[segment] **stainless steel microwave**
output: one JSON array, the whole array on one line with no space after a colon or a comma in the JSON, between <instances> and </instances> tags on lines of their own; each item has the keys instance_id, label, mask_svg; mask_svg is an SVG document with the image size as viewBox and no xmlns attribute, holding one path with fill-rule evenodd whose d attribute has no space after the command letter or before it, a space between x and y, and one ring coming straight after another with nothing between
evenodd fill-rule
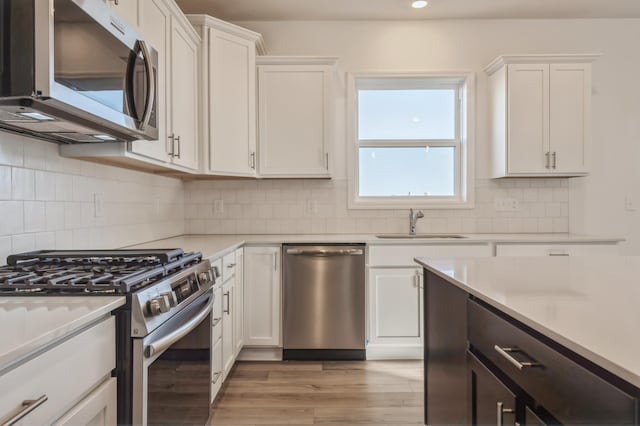
<instances>
[{"instance_id":1,"label":"stainless steel microwave","mask_svg":"<svg viewBox=\"0 0 640 426\"><path fill-rule=\"evenodd\" d=\"M158 138L157 90L158 78L158 54L138 33L114 13L105 0L0 0L0 128L19 132L53 141L67 143L88 143L110 141L154 140Z\"/></svg>"}]
</instances>

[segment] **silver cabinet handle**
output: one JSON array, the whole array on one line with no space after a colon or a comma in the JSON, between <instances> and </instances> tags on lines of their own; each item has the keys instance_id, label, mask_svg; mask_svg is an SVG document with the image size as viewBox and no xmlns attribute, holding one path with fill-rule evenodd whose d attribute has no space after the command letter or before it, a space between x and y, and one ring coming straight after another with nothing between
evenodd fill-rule
<instances>
[{"instance_id":1,"label":"silver cabinet handle","mask_svg":"<svg viewBox=\"0 0 640 426\"><path fill-rule=\"evenodd\" d=\"M198 326L211 312L214 301L213 296L208 303L194 316L170 334L159 339L145 347L145 357L150 358L156 354L163 351L188 334Z\"/></svg>"},{"instance_id":2,"label":"silver cabinet handle","mask_svg":"<svg viewBox=\"0 0 640 426\"><path fill-rule=\"evenodd\" d=\"M223 309L223 313L230 314L230 292L228 291L223 294L223 297L226 297L227 307L224 311Z\"/></svg>"},{"instance_id":3,"label":"silver cabinet handle","mask_svg":"<svg viewBox=\"0 0 640 426\"><path fill-rule=\"evenodd\" d=\"M542 364L534 361L527 362L523 362L519 361L510 354L518 352L525 354L521 349L514 347L509 347L503 348L495 344L494 348L497 352L513 365L519 370L529 367L542 367Z\"/></svg>"},{"instance_id":4,"label":"silver cabinet handle","mask_svg":"<svg viewBox=\"0 0 640 426\"><path fill-rule=\"evenodd\" d=\"M329 153L325 153L325 166L326 170L329 170Z\"/></svg>"},{"instance_id":5,"label":"silver cabinet handle","mask_svg":"<svg viewBox=\"0 0 640 426\"><path fill-rule=\"evenodd\" d=\"M168 154L173 158L175 155L175 136L176 135L172 134L168 136L168 139L171 141L170 148L171 146L170 151Z\"/></svg>"},{"instance_id":6,"label":"silver cabinet handle","mask_svg":"<svg viewBox=\"0 0 640 426\"><path fill-rule=\"evenodd\" d=\"M556 169L557 161L557 154L558 153L554 152L552 154L552 168L555 169Z\"/></svg>"},{"instance_id":7,"label":"silver cabinet handle","mask_svg":"<svg viewBox=\"0 0 640 426\"><path fill-rule=\"evenodd\" d=\"M222 373L221 372L217 372L213 374L213 378L212 380L213 384L217 383L217 382L220 377Z\"/></svg>"},{"instance_id":8,"label":"silver cabinet handle","mask_svg":"<svg viewBox=\"0 0 640 426\"><path fill-rule=\"evenodd\" d=\"M222 319L223 318L214 318L212 323L212 327L214 327L218 325Z\"/></svg>"},{"instance_id":9,"label":"silver cabinet handle","mask_svg":"<svg viewBox=\"0 0 640 426\"><path fill-rule=\"evenodd\" d=\"M250 155L250 167L255 170L256 166L256 153L254 152L253 151Z\"/></svg>"},{"instance_id":10,"label":"silver cabinet handle","mask_svg":"<svg viewBox=\"0 0 640 426\"><path fill-rule=\"evenodd\" d=\"M15 424L24 418L40 406L45 403L48 399L47 395L43 395L35 400L24 400L22 403L22 407L19 412L13 415L2 423L2 426L10 426Z\"/></svg>"},{"instance_id":11,"label":"silver cabinet handle","mask_svg":"<svg viewBox=\"0 0 640 426\"><path fill-rule=\"evenodd\" d=\"M550 167L550 152L546 152L545 154L546 160L545 168L549 169Z\"/></svg>"},{"instance_id":12,"label":"silver cabinet handle","mask_svg":"<svg viewBox=\"0 0 640 426\"><path fill-rule=\"evenodd\" d=\"M278 253L276 252L274 252L274 271L277 271L278 269Z\"/></svg>"},{"instance_id":13,"label":"silver cabinet handle","mask_svg":"<svg viewBox=\"0 0 640 426\"><path fill-rule=\"evenodd\" d=\"M363 249L338 249L334 250L320 249L287 249L286 254L293 255L299 255L322 256L350 255L363 255L364 253Z\"/></svg>"},{"instance_id":14,"label":"silver cabinet handle","mask_svg":"<svg viewBox=\"0 0 640 426\"><path fill-rule=\"evenodd\" d=\"M497 416L496 425L499 426L503 426L503 417L505 413L514 413L515 411L514 409L504 408L504 406L503 402L497 402Z\"/></svg>"},{"instance_id":15,"label":"silver cabinet handle","mask_svg":"<svg viewBox=\"0 0 640 426\"><path fill-rule=\"evenodd\" d=\"M179 158L180 160L181 156L181 140L180 136L176 136L174 140L178 143L177 144L178 150L176 155L175 153L175 157Z\"/></svg>"},{"instance_id":16,"label":"silver cabinet handle","mask_svg":"<svg viewBox=\"0 0 640 426\"><path fill-rule=\"evenodd\" d=\"M548 256L556 257L559 256L570 256L570 254L569 253L553 252L549 252Z\"/></svg>"},{"instance_id":17,"label":"silver cabinet handle","mask_svg":"<svg viewBox=\"0 0 640 426\"><path fill-rule=\"evenodd\" d=\"M230 269L235 267L236 265L236 263L231 263L227 265L227 268Z\"/></svg>"}]
</instances>

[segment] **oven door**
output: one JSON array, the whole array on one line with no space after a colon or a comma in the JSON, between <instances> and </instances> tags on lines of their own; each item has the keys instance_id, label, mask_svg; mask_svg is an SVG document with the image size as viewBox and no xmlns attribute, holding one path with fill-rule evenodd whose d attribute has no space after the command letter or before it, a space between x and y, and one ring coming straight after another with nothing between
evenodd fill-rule
<instances>
[{"instance_id":1,"label":"oven door","mask_svg":"<svg viewBox=\"0 0 640 426\"><path fill-rule=\"evenodd\" d=\"M143 339L133 339L133 424L149 425L192 424L203 425L207 424L210 416L211 350L211 314L214 296L211 290L194 301L186 308Z\"/></svg>"}]
</instances>

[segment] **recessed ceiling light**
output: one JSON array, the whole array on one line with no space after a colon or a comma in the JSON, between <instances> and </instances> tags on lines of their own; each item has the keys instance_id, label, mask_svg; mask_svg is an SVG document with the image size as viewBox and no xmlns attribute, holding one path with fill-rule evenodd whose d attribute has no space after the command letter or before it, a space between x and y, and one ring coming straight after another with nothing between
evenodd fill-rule
<instances>
[{"instance_id":1,"label":"recessed ceiling light","mask_svg":"<svg viewBox=\"0 0 640 426\"><path fill-rule=\"evenodd\" d=\"M110 135L106 134L97 134L92 136L96 137L95 138L106 141L113 141L117 140L116 138Z\"/></svg>"},{"instance_id":2,"label":"recessed ceiling light","mask_svg":"<svg viewBox=\"0 0 640 426\"><path fill-rule=\"evenodd\" d=\"M37 112L21 112L20 115L33 119L41 121L49 121L54 120L54 118L44 114Z\"/></svg>"},{"instance_id":3,"label":"recessed ceiling light","mask_svg":"<svg viewBox=\"0 0 640 426\"><path fill-rule=\"evenodd\" d=\"M424 0L414 0L411 6L416 9L423 8L427 6L428 4L428 2Z\"/></svg>"}]
</instances>

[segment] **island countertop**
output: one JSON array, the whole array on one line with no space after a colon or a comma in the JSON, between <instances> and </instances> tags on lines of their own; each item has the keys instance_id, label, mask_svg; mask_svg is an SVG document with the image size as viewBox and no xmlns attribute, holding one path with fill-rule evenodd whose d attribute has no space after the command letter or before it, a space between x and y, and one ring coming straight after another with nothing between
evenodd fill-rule
<instances>
[{"instance_id":1,"label":"island countertop","mask_svg":"<svg viewBox=\"0 0 640 426\"><path fill-rule=\"evenodd\" d=\"M0 322L2 329L0 344L0 373L13 367L31 354L81 329L125 303L125 296L84 296L80 297L66 296L39 296L17 297L0 297Z\"/></svg>"},{"instance_id":2,"label":"island countertop","mask_svg":"<svg viewBox=\"0 0 640 426\"><path fill-rule=\"evenodd\" d=\"M640 340L636 337L640 320L640 257L603 256L599 257L550 257L435 259L416 258L416 262L431 272L553 340L640 389Z\"/></svg>"}]
</instances>

